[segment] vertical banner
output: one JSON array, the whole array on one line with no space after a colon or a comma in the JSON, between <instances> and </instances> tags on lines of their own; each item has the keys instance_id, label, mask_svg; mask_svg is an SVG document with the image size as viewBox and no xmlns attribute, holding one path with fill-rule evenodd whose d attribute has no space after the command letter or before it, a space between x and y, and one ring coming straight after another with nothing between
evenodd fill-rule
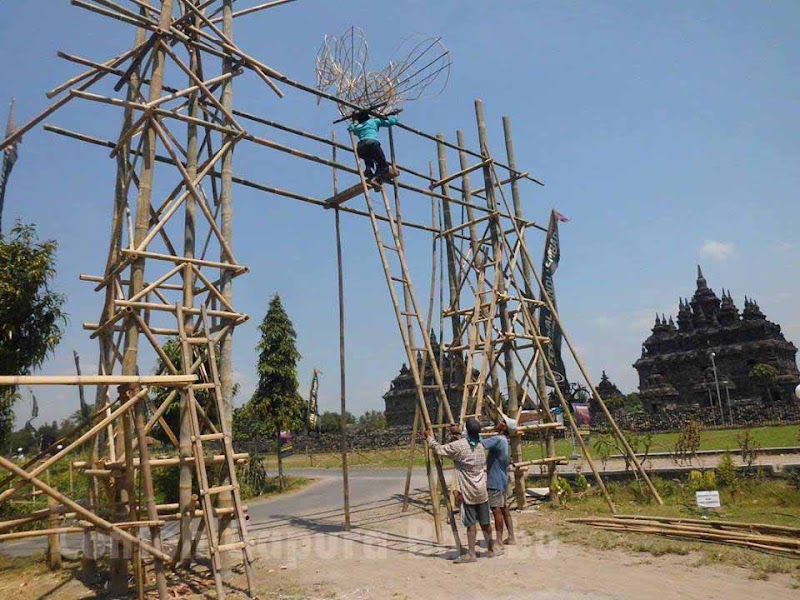
<instances>
[{"instance_id":1,"label":"vertical banner","mask_svg":"<svg viewBox=\"0 0 800 600\"><path fill-rule=\"evenodd\" d=\"M309 436L317 437L319 434L318 392L319 378L319 373L315 368L313 371L307 410L307 430Z\"/></svg>"},{"instance_id":2,"label":"vertical banner","mask_svg":"<svg viewBox=\"0 0 800 600\"><path fill-rule=\"evenodd\" d=\"M540 299L544 301L545 292L552 303L553 308L557 310L556 298L554 284L554 274L558 267L560 258L560 250L558 222L567 222L569 219L552 209L549 222L542 267L542 277L543 289ZM561 356L562 334L551 311L545 307L540 307L539 326L542 335L550 338L551 343L544 345L545 357L553 371L557 381L554 382L547 376L547 385L554 387L567 381L564 363Z\"/></svg>"},{"instance_id":3,"label":"vertical banner","mask_svg":"<svg viewBox=\"0 0 800 600\"><path fill-rule=\"evenodd\" d=\"M8 147L3 154L2 164L0 167L0 235L2 232L2 218L5 194L7 182L14 165L17 159L17 145L21 142L21 138ZM15 132L16 126L14 118L14 101L12 100L10 108L5 136L6 139Z\"/></svg>"}]
</instances>

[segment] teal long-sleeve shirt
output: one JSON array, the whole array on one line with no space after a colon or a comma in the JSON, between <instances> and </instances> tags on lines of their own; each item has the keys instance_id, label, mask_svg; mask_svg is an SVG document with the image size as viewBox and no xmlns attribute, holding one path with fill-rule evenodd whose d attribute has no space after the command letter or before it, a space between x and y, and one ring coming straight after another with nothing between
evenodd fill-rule
<instances>
[{"instance_id":1,"label":"teal long-sleeve shirt","mask_svg":"<svg viewBox=\"0 0 800 600\"><path fill-rule=\"evenodd\" d=\"M387 118L372 118L362 123L353 123L348 126L348 130L356 135L359 141L370 139L378 140L378 129L381 127L389 127L400 122L397 117L391 116Z\"/></svg>"}]
</instances>

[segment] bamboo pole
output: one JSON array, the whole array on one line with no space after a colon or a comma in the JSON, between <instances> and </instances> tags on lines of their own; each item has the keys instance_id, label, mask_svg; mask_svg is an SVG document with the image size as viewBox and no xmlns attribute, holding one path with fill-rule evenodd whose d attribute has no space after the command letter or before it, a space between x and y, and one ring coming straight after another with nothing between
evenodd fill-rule
<instances>
[{"instance_id":1,"label":"bamboo pole","mask_svg":"<svg viewBox=\"0 0 800 600\"><path fill-rule=\"evenodd\" d=\"M407 512L410 496L410 488L416 442L416 438L418 433L420 414L418 405L415 409L415 414L413 422L410 443L403 497L402 512Z\"/></svg>"},{"instance_id":2,"label":"bamboo pole","mask_svg":"<svg viewBox=\"0 0 800 600\"><path fill-rule=\"evenodd\" d=\"M232 179L233 183L268 193L314 205L324 208L329 208L325 200L310 197L294 192L273 187L244 178L234 176ZM114 143L50 125L46 125L45 129L53 133L92 144L112 148ZM404 221L403 226L409 228L436 233L441 233L439 229L434 229L427 225L417 223L410 221ZM369 212L345 206L339 208L344 212L364 217L369 217ZM175 164L171 158L159 155L155 160L167 164ZM377 220L384 222L388 222L387 218L381 215L374 215ZM106 285L105 279L94 278L90 280L100 282L102 287ZM208 176L219 177L218 171L210 170ZM541 230L546 231L546 229L533 224L529 224ZM466 237L458 235L453 236L458 239L467 239ZM481 207L476 207L477 210L486 211ZM455 199L450 200L455 203L461 203ZM335 165L337 169L342 169L340 165ZM246 270L244 266L239 269ZM171 259L176 260L177 256Z\"/></svg>"},{"instance_id":3,"label":"bamboo pole","mask_svg":"<svg viewBox=\"0 0 800 600\"><path fill-rule=\"evenodd\" d=\"M221 163L220 216L222 237L221 242L231 248L233 241L233 197L232 186L233 164L233 146L236 140L231 132L223 135L223 142L227 147ZM219 376L221 387L221 402L219 419L226 431L232 431L233 393L233 344L232 331L228 330L220 339L220 357ZM233 36L233 0L223 0L223 34L229 38ZM223 270L221 274L220 291L228 304L232 304L233 290L233 279L229 270ZM233 107L233 80L226 80L221 87L221 105L229 114ZM231 519L225 516L218 522L219 540L220 545L232 544L233 536L230 527ZM224 581L232 567L233 553L223 551L220 556L223 569L221 574ZM232 495L228 492L218 495L218 507L230 508L234 505ZM233 71L232 56L227 52L223 58L222 69L225 73ZM223 486L228 485L232 482L226 477L219 483ZM220 261L226 260L223 252Z\"/></svg>"},{"instance_id":4,"label":"bamboo pole","mask_svg":"<svg viewBox=\"0 0 800 600\"><path fill-rule=\"evenodd\" d=\"M85 528L79 527L49 527L45 529L17 532L0 534L0 541L6 541L31 538L36 537L48 537L48 544L47 557L48 567L52 570L60 569L61 565L60 558L60 549L59 552L57 566L52 566L51 559L51 548L50 544L52 539L58 540L59 535L69 533L76 533L83 532Z\"/></svg>"},{"instance_id":5,"label":"bamboo pole","mask_svg":"<svg viewBox=\"0 0 800 600\"><path fill-rule=\"evenodd\" d=\"M148 519L151 523L149 527L151 539L154 548L160 551L162 550L161 532L158 522L158 515L156 507L154 488L151 474L149 450L144 430L146 420L142 403L137 403L134 407L133 421L140 458L140 465L141 481L146 502L146 507ZM159 596L162 600L166 600L169 596L167 586L164 562L155 557L154 565ZM138 515L134 518L138 520Z\"/></svg>"},{"instance_id":6,"label":"bamboo pole","mask_svg":"<svg viewBox=\"0 0 800 600\"><path fill-rule=\"evenodd\" d=\"M45 376L39 375L35 376L0 376L0 386L61 385L102 385L106 386L126 384L147 385L155 385L161 387L182 387L196 381L197 375L146 375L142 376L136 375L119 375Z\"/></svg>"},{"instance_id":7,"label":"bamboo pole","mask_svg":"<svg viewBox=\"0 0 800 600\"><path fill-rule=\"evenodd\" d=\"M487 197L489 208L496 210L497 206L492 185L493 164L488 155L488 141L482 101L478 99L475 103L475 109L478 128L478 136L483 158L483 171ZM504 368L506 379L507 401L506 411L511 414L516 414L519 408L518 393L518 387L510 344L504 343L501 350L504 357ZM500 277L495 291L498 295L498 310L502 332L508 332L514 326L510 324L507 301L503 298L506 292L504 278ZM525 506L525 497L524 480L519 471L515 471L514 489L517 502L517 506L521 508ZM491 232L492 243L497 250L494 257L496 261L498 252L502 252L500 238L503 234L496 219L489 222ZM516 463L521 461L521 443L519 437L511 437L511 460ZM481 298L476 299L480 302Z\"/></svg>"},{"instance_id":8,"label":"bamboo pole","mask_svg":"<svg viewBox=\"0 0 800 600\"><path fill-rule=\"evenodd\" d=\"M510 121L509 117L503 117L503 127L506 149L507 161L512 171L516 171L516 167ZM523 215L521 200L519 192L519 182L516 178L511 180L511 191L514 208L514 213L517 218L522 219ZM530 266L527 260L523 256L522 267L524 289L518 291L529 298L534 298L530 283ZM524 477L515 474L515 493L517 500L517 504L520 508L525 506ZM512 455L521 458L521 444L519 439L512 438ZM549 466L550 470L550 486L554 483L556 461L552 461ZM522 408L521 402L514 412L508 411L516 415ZM544 373L539 368L538 377L544 379ZM545 406L549 418L549 406ZM546 395L542 397L546 404ZM520 234L525 235L524 228ZM551 492L551 498L555 496Z\"/></svg>"},{"instance_id":9,"label":"bamboo pole","mask_svg":"<svg viewBox=\"0 0 800 600\"><path fill-rule=\"evenodd\" d=\"M242 16L266 9L292 2L296 0L274 0L255 6L250 7L233 13L232 18ZM221 18L211 19L211 23L217 23L223 20Z\"/></svg>"},{"instance_id":10,"label":"bamboo pole","mask_svg":"<svg viewBox=\"0 0 800 600\"><path fill-rule=\"evenodd\" d=\"M180 465L183 459L177 455L176 457L160 458L151 458L149 462L151 467L167 467ZM224 455L204 455L204 461L206 465L212 465L223 464L226 460ZM99 463L103 469L107 470L120 469L124 469L124 464L120 461L106 461ZM236 453L232 455L234 460L237 464L243 464L249 461L249 453ZM89 461L76 461L69 464L76 469L83 470L91 467ZM190 465L194 465L195 460L193 456L184 459ZM138 458L134 458L133 462L134 467L138 467L140 463ZM2 527L2 523L0 523L0 530Z\"/></svg>"},{"instance_id":11,"label":"bamboo pole","mask_svg":"<svg viewBox=\"0 0 800 600\"><path fill-rule=\"evenodd\" d=\"M61 557L60 540L58 532L48 535L47 556L48 567L52 570L59 570L61 567ZM57 503L52 497L48 497L47 502L51 513L48 518L48 524L51 531L58 529L59 516L56 511Z\"/></svg>"},{"instance_id":12,"label":"bamboo pole","mask_svg":"<svg viewBox=\"0 0 800 600\"><path fill-rule=\"evenodd\" d=\"M192 488L193 474L189 461L192 457L192 429L188 403L188 393L183 393L180 398L179 479L179 511L181 515L178 546L175 556L183 568L188 568L191 561L190 549L192 532L191 527ZM183 256L191 259L195 257L196 217L195 198L191 195L185 200L184 211L184 241ZM195 270L190 263L183 270L183 293L182 302L185 316L183 327L189 336L194 331L191 316L188 311L194 302L194 278ZM197 125L191 122L187 127L187 146L186 169L188 178L194 182L197 175L198 151ZM200 57L196 48L190 47L190 70L196 74L200 74ZM189 116L196 118L198 114L199 102L197 93L192 93L189 97ZM190 20L195 26L197 22L196 17ZM191 33L192 40L197 40Z\"/></svg>"},{"instance_id":13,"label":"bamboo pole","mask_svg":"<svg viewBox=\"0 0 800 600\"><path fill-rule=\"evenodd\" d=\"M567 457L561 456L554 457L548 457L540 459L529 460L516 463L512 463L511 467L515 470L520 470L530 466L541 465L547 465L555 463L560 464L568 464L569 460Z\"/></svg>"},{"instance_id":14,"label":"bamboo pole","mask_svg":"<svg viewBox=\"0 0 800 600\"><path fill-rule=\"evenodd\" d=\"M449 233L453 228L452 214L450 208L449 187L447 183L448 179L448 169L446 157L445 139L443 134L436 135L437 145L438 173L441 183L441 194L444 198L441 203L443 218L443 229L442 236L445 240L449 293L449 309L457 311L450 316L453 341L458 338L460 328L460 318L457 312L459 305L458 290L453 240ZM448 411L448 417L453 423L453 416ZM454 358L460 358L459 352Z\"/></svg>"},{"instance_id":15,"label":"bamboo pole","mask_svg":"<svg viewBox=\"0 0 800 600\"><path fill-rule=\"evenodd\" d=\"M349 494L348 451L346 422L346 364L345 341L345 314L343 274L343 255L341 239L340 214L338 205L335 209L335 230L337 257L337 281L339 312L339 345L340 367L340 410L341 454L343 489L344 529L349 532L351 525L350 505ZM333 195L338 194L338 175L335 166L332 172ZM335 144L332 148L332 162L336 163L336 147ZM335 142L335 132L332 132L332 141Z\"/></svg>"}]
</instances>

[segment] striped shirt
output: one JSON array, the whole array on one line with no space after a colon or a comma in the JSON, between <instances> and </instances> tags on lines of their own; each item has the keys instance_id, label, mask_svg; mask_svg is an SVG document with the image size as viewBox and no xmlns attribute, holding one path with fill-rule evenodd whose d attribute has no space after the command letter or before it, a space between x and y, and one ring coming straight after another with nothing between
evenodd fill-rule
<instances>
[{"instance_id":1,"label":"striped shirt","mask_svg":"<svg viewBox=\"0 0 800 600\"><path fill-rule=\"evenodd\" d=\"M486 463L486 457L484 447L479 443L473 449L466 438L462 438L443 445L440 444L431 436L427 441L432 451L438 455L452 458L455 463L457 484L466 504L481 504L488 501Z\"/></svg>"}]
</instances>

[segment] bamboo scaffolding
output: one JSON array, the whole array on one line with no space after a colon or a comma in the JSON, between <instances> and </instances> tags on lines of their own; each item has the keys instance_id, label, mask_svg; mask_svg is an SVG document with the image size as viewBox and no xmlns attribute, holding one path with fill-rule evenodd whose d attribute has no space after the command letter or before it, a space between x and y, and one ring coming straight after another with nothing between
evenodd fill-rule
<instances>
[{"instance_id":1,"label":"bamboo scaffolding","mask_svg":"<svg viewBox=\"0 0 800 600\"><path fill-rule=\"evenodd\" d=\"M73 463L90 479L90 508L76 513L89 536L94 529L113 533L116 543L133 543L134 578L139 596L144 594L145 570L140 550L153 554L160 597L166 597L165 563L190 563L205 532L218 596L224 598L223 575L230 566L229 550L241 549L249 584L251 559L234 468L248 457L233 451L230 441L233 329L248 318L233 307L232 280L249 270L236 262L233 252L232 185L335 210L339 275L342 416L345 412L344 312L340 211L370 219L417 389L416 427L443 429L445 418L452 421L448 392L428 335L433 321L433 282L427 319L423 319L413 289L403 241L405 228L434 233L432 280L435 284L437 239L446 244L449 304L440 299L440 316L452 322L452 344L441 344L455 355L481 350L480 369L468 407L480 416L485 401L500 410L501 382L508 392L507 414L516 415L529 398L547 404L541 380L550 365L536 365L548 340L539 334L531 312L548 304L532 299L530 258L524 238L527 228L547 229L523 218L518 190L520 180L540 182L516 167L505 120L508 166L489 156L482 105L475 103L480 150L468 149L460 130L456 144L401 123L402 132L437 143L438 176L398 163L393 132L389 136L392 166L412 179L392 183L392 201L384 190L376 211L357 159L355 167L337 161L337 149L355 154L355 147L233 108L232 85L238 76L252 70L279 98L284 94L278 84L354 109L362 108L285 76L236 46L232 33L232 19L292 1L276 0L234 12L232 0L166 0L153 6L148 0L131 0L132 9L109 0L72 0L76 6L136 28L134 48L103 63L63 53L60 57L88 68L50 91L64 96L0 144L1 151L73 98L123 110L123 123L115 142L46 124L45 130L111 150L118 171L108 258L103 276L82 275L106 296L99 322L83 324L102 343L98 377L0 378L0 385L50 384L97 385L98 418L88 433L69 444L70 451L86 441L93 444L92 459ZM233 175L233 148L261 149L333 169L334 202ZM146 421L141 402L113 409L105 390L112 384L152 385L169 391ZM160 506L153 501L151 469L176 465L182 467L180 503ZM243 125L252 121L333 148L331 159L248 132ZM402 218L400 190L441 209L441 223L428 224ZM441 540L439 491L444 492L447 511L452 511L440 460L433 456L428 472L437 539ZM516 473L529 465L562 463L550 443L557 424L550 422L521 428L511 442L515 453L520 435L533 432L548 436L548 456L538 461L515 461ZM62 453L13 473L59 503L63 496L36 478L45 466L66 456ZM144 336L170 375L138 376L140 336ZM150 457L145 437L158 422L178 450L178 456ZM160 549L160 526L171 520L180 520L179 549L174 559ZM155 197L155 166L168 165L179 179L168 194ZM113 486L113 523L97 517L101 485ZM128 567L119 560L112 571L112 589L128 593ZM119 78L114 89L128 89L122 98L101 94L96 84L109 74ZM172 360L162 348L159 336L179 336L182 360ZM181 404L180 440L167 424L164 415L177 399ZM346 438L343 431L342 453L346 527L350 525ZM339 171L358 177L358 184L337 198ZM435 425L428 413L424 395L435 388L438 405ZM355 188L366 199L367 211L343 204ZM220 482L209 482L206 465L223 465L225 476ZM447 151L458 151L460 170L448 175ZM612 510L613 504L584 444L583 451ZM202 57L222 60L220 71L204 73ZM484 188L472 190L468 175L482 170ZM155 328L149 320L158 312L175 321ZM201 499L191 497L192 468L201 488ZM390 231L393 244L381 243L379 225ZM209 455L203 452L202 441L222 444ZM150 527L150 544L140 539L138 527ZM514 208L507 202L502 187L511 183ZM164 75L177 73L184 81L167 85ZM216 412L199 404L200 396L216 403ZM190 526L193 517L203 517L193 538ZM461 544L451 512L449 516L456 546ZM408 507L410 462L403 506ZM145 282L145 265L157 267ZM137 499L137 480L143 486L144 498ZM463 310L460 303L470 298L474 305ZM216 508L207 496L220 494ZM175 223L183 211L182 233ZM73 510L65 501L58 511ZM403 283L402 299L394 286ZM54 511L40 518L55 519ZM108 456L100 455L107 442Z\"/></svg>"},{"instance_id":2,"label":"bamboo scaffolding","mask_svg":"<svg viewBox=\"0 0 800 600\"><path fill-rule=\"evenodd\" d=\"M169 561L170 557L151 545L130 534L123 529L101 518L65 496L39 479L29 474L12 462L0 456L0 466L29 483L58 502L65 505L74 512L113 537L137 546L163 561Z\"/></svg>"}]
</instances>

